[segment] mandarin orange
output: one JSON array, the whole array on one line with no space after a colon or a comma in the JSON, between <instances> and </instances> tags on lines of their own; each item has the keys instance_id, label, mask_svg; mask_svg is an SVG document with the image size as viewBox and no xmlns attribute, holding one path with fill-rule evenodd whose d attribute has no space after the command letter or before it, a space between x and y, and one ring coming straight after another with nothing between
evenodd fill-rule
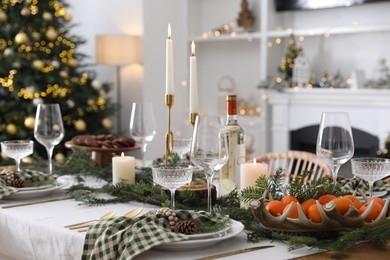
<instances>
[{"instance_id":1,"label":"mandarin orange","mask_svg":"<svg viewBox=\"0 0 390 260\"><path fill-rule=\"evenodd\" d=\"M316 200L314 199L309 199L305 201L301 204L302 208L303 208L307 209L305 210L308 211L308 208L312 205L316 203Z\"/></svg>"},{"instance_id":2,"label":"mandarin orange","mask_svg":"<svg viewBox=\"0 0 390 260\"><path fill-rule=\"evenodd\" d=\"M340 213L340 214L344 214L348 211L349 207L354 205L352 201L350 199L343 197L339 197L341 198L336 198L331 200L331 202L334 202L336 207L336 211Z\"/></svg>"},{"instance_id":3,"label":"mandarin orange","mask_svg":"<svg viewBox=\"0 0 390 260\"><path fill-rule=\"evenodd\" d=\"M353 202L355 208L359 210L362 205L362 204L358 198L356 196L352 195L344 195L346 196L342 196L349 199Z\"/></svg>"},{"instance_id":4,"label":"mandarin orange","mask_svg":"<svg viewBox=\"0 0 390 260\"><path fill-rule=\"evenodd\" d=\"M298 202L298 199L292 195L288 195L284 196L281 200L282 203L286 205L290 205L291 202Z\"/></svg>"},{"instance_id":5,"label":"mandarin orange","mask_svg":"<svg viewBox=\"0 0 390 260\"><path fill-rule=\"evenodd\" d=\"M331 201L331 200L336 198L336 196L329 194L325 194L327 195L324 195L318 198L318 202L319 201L321 205L325 205L327 202Z\"/></svg>"},{"instance_id":6,"label":"mandarin orange","mask_svg":"<svg viewBox=\"0 0 390 260\"><path fill-rule=\"evenodd\" d=\"M298 211L298 207L296 206L300 203L296 202L292 202L293 204L292 209L289 214L288 217L291 218L298 218L299 216ZM286 205L283 211L284 214L288 209L290 207L290 203L289 205ZM306 215L307 212L306 211L303 207L302 209L303 213Z\"/></svg>"},{"instance_id":7,"label":"mandarin orange","mask_svg":"<svg viewBox=\"0 0 390 260\"><path fill-rule=\"evenodd\" d=\"M374 205L370 212L369 213L366 217L365 220L367 222L371 222L375 220L379 215L381 212L383 207L378 203L374 201ZM368 203L367 203L360 207L359 211L360 215L364 213L366 211L370 204Z\"/></svg>"},{"instance_id":8,"label":"mandarin orange","mask_svg":"<svg viewBox=\"0 0 390 260\"><path fill-rule=\"evenodd\" d=\"M370 198L369 201L368 199L366 203L368 204L373 200L379 204L383 207L384 207L385 201L383 199L376 197L374 198Z\"/></svg>"},{"instance_id":9,"label":"mandarin orange","mask_svg":"<svg viewBox=\"0 0 390 260\"><path fill-rule=\"evenodd\" d=\"M285 206L282 202L277 200L274 200L267 203L266 208L270 214L274 215L272 216L277 216L282 214Z\"/></svg>"},{"instance_id":10,"label":"mandarin orange","mask_svg":"<svg viewBox=\"0 0 390 260\"><path fill-rule=\"evenodd\" d=\"M308 208L307 213L308 219L315 223L321 223L322 221L322 217L321 215L318 207L317 204L313 204Z\"/></svg>"}]
</instances>

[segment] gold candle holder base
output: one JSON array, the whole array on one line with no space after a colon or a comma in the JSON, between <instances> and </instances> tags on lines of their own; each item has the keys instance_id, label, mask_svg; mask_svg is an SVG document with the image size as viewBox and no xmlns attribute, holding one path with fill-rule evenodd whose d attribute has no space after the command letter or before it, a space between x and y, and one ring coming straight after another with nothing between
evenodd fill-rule
<instances>
[{"instance_id":1,"label":"gold candle holder base","mask_svg":"<svg viewBox=\"0 0 390 260\"><path fill-rule=\"evenodd\" d=\"M196 116L199 114L197 113L189 113L189 119L192 126L193 127L194 127Z\"/></svg>"},{"instance_id":2,"label":"gold candle holder base","mask_svg":"<svg viewBox=\"0 0 390 260\"><path fill-rule=\"evenodd\" d=\"M169 164L168 163L168 156L172 153L174 141L173 134L171 131L171 109L173 105L174 101L174 95L166 95L165 98L165 102L168 108L168 127L166 135L166 140L165 159L165 165Z\"/></svg>"}]
</instances>

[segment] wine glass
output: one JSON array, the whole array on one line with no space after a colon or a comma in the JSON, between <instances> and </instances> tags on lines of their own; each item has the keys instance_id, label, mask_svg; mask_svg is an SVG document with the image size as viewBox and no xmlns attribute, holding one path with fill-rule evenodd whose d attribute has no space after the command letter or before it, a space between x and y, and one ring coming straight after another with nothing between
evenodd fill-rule
<instances>
[{"instance_id":1,"label":"wine glass","mask_svg":"<svg viewBox=\"0 0 390 260\"><path fill-rule=\"evenodd\" d=\"M14 159L16 163L16 171L20 171L20 163L21 159L33 153L33 148L34 142L30 140L12 140L10 141L5 141L1 142L1 149L4 155Z\"/></svg>"},{"instance_id":2,"label":"wine glass","mask_svg":"<svg viewBox=\"0 0 390 260\"><path fill-rule=\"evenodd\" d=\"M152 141L156 133L155 126L155 120L152 103L133 102L130 123L130 134L137 142L141 144L141 152L142 166L145 166L145 162L144 158L146 150L147 144Z\"/></svg>"},{"instance_id":3,"label":"wine glass","mask_svg":"<svg viewBox=\"0 0 390 260\"><path fill-rule=\"evenodd\" d=\"M208 197L207 210L211 213L211 190L212 180L214 173L222 168L226 163L228 159L228 147L226 134L220 131L224 125L222 116L200 116L196 116L191 147L190 157L193 164L203 169L207 181Z\"/></svg>"},{"instance_id":4,"label":"wine glass","mask_svg":"<svg viewBox=\"0 0 390 260\"><path fill-rule=\"evenodd\" d=\"M344 112L323 112L321 122L319 129L316 148L316 154L328 164L332 171L334 187L336 187L338 172L341 166L354 156L354 145L351 127L348 113Z\"/></svg>"},{"instance_id":5,"label":"wine glass","mask_svg":"<svg viewBox=\"0 0 390 260\"><path fill-rule=\"evenodd\" d=\"M37 108L35 122L34 131L34 135L35 139L45 147L47 152L48 158L48 170L49 174L52 174L52 158L53 150L56 145L60 143L64 136L64 132L63 122L59 105L57 104L39 104Z\"/></svg>"},{"instance_id":6,"label":"wine glass","mask_svg":"<svg viewBox=\"0 0 390 260\"><path fill-rule=\"evenodd\" d=\"M373 191L373 186L374 182L390 175L390 159L380 158L371 158L368 157L364 158L353 158L351 161L352 170L353 174L362 179L368 181L369 185L369 195L372 199Z\"/></svg>"},{"instance_id":7,"label":"wine glass","mask_svg":"<svg viewBox=\"0 0 390 260\"><path fill-rule=\"evenodd\" d=\"M175 193L176 189L191 182L192 179L193 167L174 165L159 165L161 166L152 167L153 179L154 182L170 190L171 198L171 208L175 210Z\"/></svg>"}]
</instances>

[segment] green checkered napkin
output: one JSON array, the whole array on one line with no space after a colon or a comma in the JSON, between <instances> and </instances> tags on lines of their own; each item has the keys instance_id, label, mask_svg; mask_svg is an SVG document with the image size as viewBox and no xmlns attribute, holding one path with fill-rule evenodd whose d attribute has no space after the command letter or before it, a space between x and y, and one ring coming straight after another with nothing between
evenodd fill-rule
<instances>
[{"instance_id":1,"label":"green checkered napkin","mask_svg":"<svg viewBox=\"0 0 390 260\"><path fill-rule=\"evenodd\" d=\"M118 217L105 220L99 222L90 227L86 235L84 245L82 260L88 259L92 260L105 259L120 259L122 260L129 259L153 247L164 243L175 242L188 239L186 235L178 233L172 232L167 218L161 214L148 213L143 216L135 218ZM230 217L215 213L188 211L181 210L175 212L179 220L192 220L198 226L212 225L218 223L227 223Z\"/></svg>"},{"instance_id":2,"label":"green checkered napkin","mask_svg":"<svg viewBox=\"0 0 390 260\"><path fill-rule=\"evenodd\" d=\"M353 192L358 190L359 189L363 191L365 191L369 189L368 184L367 182L360 178L355 176L356 177L350 178L338 178L338 183L342 185L341 190L344 193L353 193ZM373 190L376 191L385 191L389 192L390 190L390 183L386 183L385 181L381 180L374 182Z\"/></svg>"},{"instance_id":3,"label":"green checkered napkin","mask_svg":"<svg viewBox=\"0 0 390 260\"><path fill-rule=\"evenodd\" d=\"M17 178L24 180L30 184L48 182L54 181L56 178L56 176L47 174L46 173L34 170L30 170L16 171L4 169L0 173L0 199L18 192L18 189L13 187L9 186L6 185L6 176L8 173L12 173Z\"/></svg>"}]
</instances>

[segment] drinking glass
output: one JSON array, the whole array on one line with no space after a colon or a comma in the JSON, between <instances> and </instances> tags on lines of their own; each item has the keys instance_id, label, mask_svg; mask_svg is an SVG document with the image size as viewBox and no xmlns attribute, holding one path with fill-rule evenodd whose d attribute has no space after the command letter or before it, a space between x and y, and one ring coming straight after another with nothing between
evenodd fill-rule
<instances>
[{"instance_id":1,"label":"drinking glass","mask_svg":"<svg viewBox=\"0 0 390 260\"><path fill-rule=\"evenodd\" d=\"M10 141L5 141L1 142L1 149L4 155L14 159L16 163L16 171L20 171L20 163L21 159L33 153L33 148L34 142L29 140L12 140Z\"/></svg>"},{"instance_id":2,"label":"drinking glass","mask_svg":"<svg viewBox=\"0 0 390 260\"><path fill-rule=\"evenodd\" d=\"M321 122L319 129L316 148L316 154L328 164L332 171L334 187L336 187L338 172L341 166L353 157L354 151L354 145L351 127L348 113L342 112L323 112Z\"/></svg>"},{"instance_id":3,"label":"drinking glass","mask_svg":"<svg viewBox=\"0 0 390 260\"><path fill-rule=\"evenodd\" d=\"M158 184L170 190L171 198L171 208L175 210L175 193L176 189L191 182L192 178L192 174L193 172L192 167L175 165L176 166L170 165L159 165L161 166L152 167L153 179L154 183Z\"/></svg>"},{"instance_id":4,"label":"drinking glass","mask_svg":"<svg viewBox=\"0 0 390 260\"><path fill-rule=\"evenodd\" d=\"M228 159L228 151L227 138L226 134L220 132L224 124L222 116L196 116L191 147L190 157L193 164L203 169L207 181L208 197L207 210L211 213L211 191L212 179L216 171L220 170L226 163Z\"/></svg>"},{"instance_id":5,"label":"drinking glass","mask_svg":"<svg viewBox=\"0 0 390 260\"><path fill-rule=\"evenodd\" d=\"M373 191L373 186L374 182L390 175L390 159L380 158L371 158L367 157L365 158L353 158L351 161L352 173L358 177L365 180L369 183L369 195L372 199Z\"/></svg>"},{"instance_id":6,"label":"drinking glass","mask_svg":"<svg viewBox=\"0 0 390 260\"><path fill-rule=\"evenodd\" d=\"M179 155L180 159L184 159L185 155L185 154L190 152L191 142L191 138L186 139L184 138L182 139L175 139L174 142L173 148L173 152L177 153Z\"/></svg>"},{"instance_id":7,"label":"drinking glass","mask_svg":"<svg viewBox=\"0 0 390 260\"><path fill-rule=\"evenodd\" d=\"M144 158L146 150L147 144L152 141L156 133L155 120L152 103L148 103L134 102L132 106L132 109L130 123L130 134L137 142L141 144L141 153L142 165L145 166L145 162Z\"/></svg>"},{"instance_id":8,"label":"drinking glass","mask_svg":"<svg viewBox=\"0 0 390 260\"><path fill-rule=\"evenodd\" d=\"M47 152L48 158L48 173L51 174L52 172L52 158L53 150L56 145L60 143L64 136L64 131L63 122L59 105L57 104L39 104L37 108L35 122L34 131L34 135L35 139L45 147Z\"/></svg>"}]
</instances>

